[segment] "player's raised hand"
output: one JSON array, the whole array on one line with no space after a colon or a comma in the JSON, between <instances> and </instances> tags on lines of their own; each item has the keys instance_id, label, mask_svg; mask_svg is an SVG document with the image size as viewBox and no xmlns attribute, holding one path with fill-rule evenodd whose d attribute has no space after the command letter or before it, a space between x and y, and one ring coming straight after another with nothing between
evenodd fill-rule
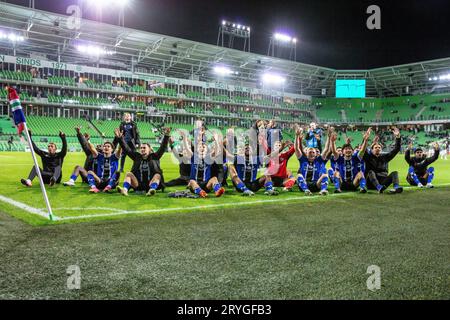
<instances>
[{"instance_id":1,"label":"player's raised hand","mask_svg":"<svg viewBox=\"0 0 450 320\"><path fill-rule=\"evenodd\" d=\"M433 146L435 150L439 150L440 149L439 144L438 142L434 142L433 145Z\"/></svg>"},{"instance_id":2,"label":"player's raised hand","mask_svg":"<svg viewBox=\"0 0 450 320\"><path fill-rule=\"evenodd\" d=\"M165 136L169 136L171 131L170 127L165 127L164 129L163 127L163 132Z\"/></svg>"},{"instance_id":3,"label":"player's raised hand","mask_svg":"<svg viewBox=\"0 0 450 320\"><path fill-rule=\"evenodd\" d=\"M413 149L413 144L411 141L408 145L408 149L411 150Z\"/></svg>"},{"instance_id":4,"label":"player's raised hand","mask_svg":"<svg viewBox=\"0 0 450 320\"><path fill-rule=\"evenodd\" d=\"M330 137L331 141L333 142L337 141L338 136L337 135L335 132L333 132Z\"/></svg>"},{"instance_id":5,"label":"player's raised hand","mask_svg":"<svg viewBox=\"0 0 450 320\"><path fill-rule=\"evenodd\" d=\"M80 134L81 128L80 126L76 126L75 129L75 131L78 133L76 134Z\"/></svg>"},{"instance_id":6,"label":"player's raised hand","mask_svg":"<svg viewBox=\"0 0 450 320\"><path fill-rule=\"evenodd\" d=\"M396 127L394 127L392 131L395 137L398 138L400 137L400 130Z\"/></svg>"},{"instance_id":7,"label":"player's raised hand","mask_svg":"<svg viewBox=\"0 0 450 320\"><path fill-rule=\"evenodd\" d=\"M63 138L65 137L65 133L61 131L60 130L59 135L62 139Z\"/></svg>"},{"instance_id":8,"label":"player's raised hand","mask_svg":"<svg viewBox=\"0 0 450 320\"><path fill-rule=\"evenodd\" d=\"M121 132L119 128L116 128L114 131L115 137L120 138L122 138L123 134L123 132Z\"/></svg>"},{"instance_id":9,"label":"player's raised hand","mask_svg":"<svg viewBox=\"0 0 450 320\"><path fill-rule=\"evenodd\" d=\"M363 137L364 140L368 140L370 137L372 130L372 129L370 126L364 134Z\"/></svg>"},{"instance_id":10,"label":"player's raised hand","mask_svg":"<svg viewBox=\"0 0 450 320\"><path fill-rule=\"evenodd\" d=\"M378 137L380 136L376 135L373 141L373 143L378 143L380 138Z\"/></svg>"}]
</instances>

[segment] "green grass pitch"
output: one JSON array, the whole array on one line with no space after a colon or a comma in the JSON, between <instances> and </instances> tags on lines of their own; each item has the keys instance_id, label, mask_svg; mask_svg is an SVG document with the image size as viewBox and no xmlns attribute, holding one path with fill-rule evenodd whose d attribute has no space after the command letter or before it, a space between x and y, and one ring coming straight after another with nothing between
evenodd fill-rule
<instances>
[{"instance_id":1,"label":"green grass pitch","mask_svg":"<svg viewBox=\"0 0 450 320\"><path fill-rule=\"evenodd\" d=\"M436 170L435 184L439 186L432 190L407 189L402 195L348 193L323 197L308 198L296 191L273 197L266 197L262 191L252 198L246 198L229 188L223 198L195 199L169 199L166 191L151 198L133 194L126 198L118 194L89 194L87 186L78 182L74 188L58 186L47 190L58 221L53 222L0 200L0 275L0 298L149 299L315 299L450 299L450 279L448 269L450 258L450 161L439 160L433 165ZM21 186L19 179L27 176L32 163L30 153L0 153L0 195L44 212L45 207L37 180L31 190ZM381 290L371 291L366 288L367 268L372 264L381 268ZM81 290L68 290L66 268L74 264L79 265L82 275ZM64 179L68 178L73 166L83 163L84 155L69 153L64 163ZM177 176L177 165L166 155L161 163L167 180ZM407 167L401 155L390 164L390 170L399 170L404 187ZM288 166L296 172L297 162L292 158ZM127 168L132 164L127 158Z\"/></svg>"}]
</instances>

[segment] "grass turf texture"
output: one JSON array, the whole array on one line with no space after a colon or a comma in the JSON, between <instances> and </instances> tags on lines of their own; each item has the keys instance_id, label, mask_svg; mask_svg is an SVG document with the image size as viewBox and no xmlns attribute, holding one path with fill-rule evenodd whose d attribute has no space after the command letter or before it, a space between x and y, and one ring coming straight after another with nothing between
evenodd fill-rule
<instances>
[{"instance_id":1,"label":"grass turf texture","mask_svg":"<svg viewBox=\"0 0 450 320\"><path fill-rule=\"evenodd\" d=\"M270 198L261 194L250 200L232 192L219 199L168 199L166 194L159 194L152 198L134 195L124 199L119 195L89 195L86 186L80 184L72 190L59 186L48 191L56 213L60 216L80 215L87 212L57 210L64 207L101 207L120 209L145 209L220 203L233 203L230 207L204 209L201 213L189 209L182 213L173 212L132 215L133 219L122 219L124 215L91 219L117 219L113 221L91 221L86 223L51 225L57 223L78 221L51 222L0 202L1 210L29 223L25 224L5 214L0 214L0 298L65 298L184 299L245 299L311 299L315 298L372 299L450 299L448 264L450 253L449 187L440 187L433 190L406 190L403 195L353 194L294 201L286 198L305 198L298 191ZM45 208L37 183L31 190L19 185L18 180L27 174L31 164L30 154L2 153L0 157L1 165L0 178L2 182L0 194L38 208ZM373 292L366 288L367 268L370 264L381 267L381 290ZM66 268L75 263L81 268L81 290L68 290ZM437 184L449 183L450 161L435 162ZM73 166L83 160L82 155L68 154L63 175L67 178ZM177 175L177 167L165 159L163 167L169 179ZM401 156L392 161L391 169L399 169L404 180L406 168ZM280 202L239 206L238 201L284 199ZM292 159L289 165L293 170L297 163Z\"/></svg>"}]
</instances>

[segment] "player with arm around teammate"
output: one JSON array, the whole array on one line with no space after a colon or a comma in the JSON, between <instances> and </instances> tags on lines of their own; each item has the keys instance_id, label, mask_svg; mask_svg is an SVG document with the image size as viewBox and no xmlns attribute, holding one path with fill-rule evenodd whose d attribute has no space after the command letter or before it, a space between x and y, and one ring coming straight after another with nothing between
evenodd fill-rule
<instances>
[{"instance_id":1,"label":"player with arm around teammate","mask_svg":"<svg viewBox=\"0 0 450 320\"><path fill-rule=\"evenodd\" d=\"M336 149L335 138L331 139L331 146L334 158L336 159L336 167L334 179L335 187L335 193L340 193L344 190L349 191L355 191L359 188L360 193L367 193L366 184L366 180L363 172L361 169L361 162L367 148L368 140L373 129L369 128L363 136L363 142L361 148L357 151L354 150L351 144L347 143L342 147L342 153L340 156Z\"/></svg>"}]
</instances>

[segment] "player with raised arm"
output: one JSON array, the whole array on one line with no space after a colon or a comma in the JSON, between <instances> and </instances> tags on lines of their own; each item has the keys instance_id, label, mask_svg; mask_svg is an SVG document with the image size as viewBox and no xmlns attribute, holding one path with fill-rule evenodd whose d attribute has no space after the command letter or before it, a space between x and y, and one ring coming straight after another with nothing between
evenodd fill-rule
<instances>
[{"instance_id":1,"label":"player with raised arm","mask_svg":"<svg viewBox=\"0 0 450 320\"><path fill-rule=\"evenodd\" d=\"M218 144L218 138L215 134L213 147L208 147L201 137L195 144L194 142L194 152L190 151L192 150L190 146L186 145L185 148L191 152L191 167L190 178L188 186L192 193L199 195L202 198L206 198L209 191L214 191L216 197L220 197L225 193L225 189L221 185L218 180L218 165L215 160L220 147Z\"/></svg>"},{"instance_id":2,"label":"player with raised arm","mask_svg":"<svg viewBox=\"0 0 450 320\"><path fill-rule=\"evenodd\" d=\"M299 189L307 195L312 195L312 193L318 191L322 195L328 195L328 178L327 171L325 166L330 153L330 135L336 135L329 130L325 147L321 155L318 153L317 149L312 147L304 149L303 144L303 130L299 127L296 131L295 149L295 153L300 164L297 177L297 182Z\"/></svg>"},{"instance_id":3,"label":"player with raised arm","mask_svg":"<svg viewBox=\"0 0 450 320\"><path fill-rule=\"evenodd\" d=\"M433 188L432 181L434 177L434 167L427 167L438 159L439 155L439 145L436 141L433 145L434 149L434 153L431 158L426 156L421 148L415 149L413 158L411 156L412 144L409 145L405 153L405 160L409 166L408 173L406 179L409 184L413 186L417 186L423 188L425 184L427 188Z\"/></svg>"},{"instance_id":4,"label":"player with raised arm","mask_svg":"<svg viewBox=\"0 0 450 320\"><path fill-rule=\"evenodd\" d=\"M35 153L41 157L42 167L44 168L39 168L42 176L43 182L52 186L56 183L60 183L62 176L62 168L64 159L67 153L67 142L65 134L60 130L59 135L62 141L62 148L60 152L57 152L57 148L55 143L50 142L47 147L47 151L44 151L38 148L32 139L31 140L32 146ZM33 180L37 175L36 167L33 166L27 179L21 179L21 183L27 187L31 187ZM31 137L31 131L29 131L30 139Z\"/></svg>"},{"instance_id":5,"label":"player with raised arm","mask_svg":"<svg viewBox=\"0 0 450 320\"><path fill-rule=\"evenodd\" d=\"M115 130L115 136L119 139L119 143L123 150L123 152L133 160L133 164L131 172L127 172L124 180L123 187L117 187L118 192L127 197L130 188L132 188L136 191L145 191L147 196L152 196L156 194L156 190L161 189L164 181L163 176L163 172L160 166L160 160L164 153L168 143L170 135L170 128L163 128L164 136L158 149L155 153L149 144L145 143L140 145L140 152L134 151L130 148L124 139L123 133L118 129Z\"/></svg>"},{"instance_id":6,"label":"player with raised arm","mask_svg":"<svg viewBox=\"0 0 450 320\"><path fill-rule=\"evenodd\" d=\"M120 175L118 168L118 164L122 151L120 146L114 153L114 147L113 143L109 142L105 142L102 147L103 153L99 153L93 145L89 144L93 158L97 160L97 169L95 173L93 170L88 171L88 175L87 177L90 188L89 192L94 193L99 193L101 189L104 192L108 192L113 189L117 186Z\"/></svg>"},{"instance_id":7,"label":"player with raised arm","mask_svg":"<svg viewBox=\"0 0 450 320\"><path fill-rule=\"evenodd\" d=\"M89 146L90 142L90 138L89 134L85 133L84 136L81 132L81 128L79 126L75 128L77 133L77 137L82 149L86 156L85 162L83 167L79 165L75 166L75 167L71 175L69 180L63 183L64 186L74 186L78 176L81 176L83 182L88 183L87 176L90 170L96 173L97 167L97 160L92 156L91 149ZM102 152L102 145L96 146L96 150L100 153Z\"/></svg>"},{"instance_id":8,"label":"player with raised arm","mask_svg":"<svg viewBox=\"0 0 450 320\"><path fill-rule=\"evenodd\" d=\"M376 190L380 193L382 193L393 183L393 189L389 190L390 194L400 193L403 192L403 188L399 184L399 179L398 172L394 171L388 174L388 163L399 153L401 146L401 134L398 128L393 128L393 134L395 138L395 146L389 153L382 153L383 145L379 142L378 137L375 138L370 149L365 152L363 159L366 165L366 176L368 180L368 188L372 190Z\"/></svg>"},{"instance_id":9,"label":"player with raised arm","mask_svg":"<svg viewBox=\"0 0 450 320\"><path fill-rule=\"evenodd\" d=\"M332 136L331 143L331 147L336 164L335 177L334 175L335 193L340 193L344 190L349 191L355 191L359 188L360 193L367 193L366 184L366 180L364 174L361 170L361 161L366 151L368 142L372 129L368 128L364 135L362 144L358 151L354 150L350 143L346 143L342 148L342 153L340 156L336 149L336 135Z\"/></svg>"},{"instance_id":10,"label":"player with raised arm","mask_svg":"<svg viewBox=\"0 0 450 320\"><path fill-rule=\"evenodd\" d=\"M190 154L193 152L189 152L185 147L185 146L190 144L183 142L188 137L184 131L179 131L181 137L182 143L176 146L174 144L173 137L169 138L170 149L175 157L179 163L179 177L164 183L166 187L181 186L187 186L189 182L190 178L191 164L191 158Z\"/></svg>"}]
</instances>

